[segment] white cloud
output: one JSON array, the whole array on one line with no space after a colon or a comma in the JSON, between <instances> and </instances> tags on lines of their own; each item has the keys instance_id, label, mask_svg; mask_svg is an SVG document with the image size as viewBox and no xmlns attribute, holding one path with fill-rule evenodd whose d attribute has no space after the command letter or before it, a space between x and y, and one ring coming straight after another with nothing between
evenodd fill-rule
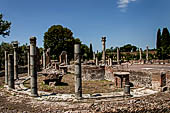
<instances>
[{"instance_id":1,"label":"white cloud","mask_svg":"<svg viewBox=\"0 0 170 113\"><path fill-rule=\"evenodd\" d=\"M127 7L128 7L128 4L132 2L135 2L137 0L118 0L117 5L118 3L118 8L121 8L121 11L125 12Z\"/></svg>"}]
</instances>

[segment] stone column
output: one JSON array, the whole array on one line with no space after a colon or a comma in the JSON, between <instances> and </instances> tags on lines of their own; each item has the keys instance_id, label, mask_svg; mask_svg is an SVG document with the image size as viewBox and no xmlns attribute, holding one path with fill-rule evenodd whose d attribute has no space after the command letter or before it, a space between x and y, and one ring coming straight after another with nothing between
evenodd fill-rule
<instances>
[{"instance_id":1,"label":"stone column","mask_svg":"<svg viewBox=\"0 0 170 113\"><path fill-rule=\"evenodd\" d=\"M102 37L102 51L103 49L102 54L102 63L105 64L106 62L105 49L105 47L106 37Z\"/></svg>"},{"instance_id":2,"label":"stone column","mask_svg":"<svg viewBox=\"0 0 170 113\"><path fill-rule=\"evenodd\" d=\"M96 56L94 51L93 54L93 60L95 60Z\"/></svg>"},{"instance_id":3,"label":"stone column","mask_svg":"<svg viewBox=\"0 0 170 113\"><path fill-rule=\"evenodd\" d=\"M67 53L66 55L66 59L64 60L66 60L65 64L68 65Z\"/></svg>"},{"instance_id":4,"label":"stone column","mask_svg":"<svg viewBox=\"0 0 170 113\"><path fill-rule=\"evenodd\" d=\"M142 60L142 48L139 49L140 60Z\"/></svg>"},{"instance_id":5,"label":"stone column","mask_svg":"<svg viewBox=\"0 0 170 113\"><path fill-rule=\"evenodd\" d=\"M7 86L8 82L8 51L5 51L5 83Z\"/></svg>"},{"instance_id":6,"label":"stone column","mask_svg":"<svg viewBox=\"0 0 170 113\"><path fill-rule=\"evenodd\" d=\"M10 89L14 89L15 88L14 83L14 63L13 54L8 54L8 86Z\"/></svg>"},{"instance_id":7,"label":"stone column","mask_svg":"<svg viewBox=\"0 0 170 113\"><path fill-rule=\"evenodd\" d=\"M27 63L28 61L27 66L28 72L28 76L30 76L30 46L27 46L27 61L28 59Z\"/></svg>"},{"instance_id":8,"label":"stone column","mask_svg":"<svg viewBox=\"0 0 170 113\"><path fill-rule=\"evenodd\" d=\"M129 80L129 76L128 74L125 78L125 82L124 91L124 95L126 96L130 96L130 87Z\"/></svg>"},{"instance_id":9,"label":"stone column","mask_svg":"<svg viewBox=\"0 0 170 113\"><path fill-rule=\"evenodd\" d=\"M98 58L97 56L96 59L96 65L99 65Z\"/></svg>"},{"instance_id":10,"label":"stone column","mask_svg":"<svg viewBox=\"0 0 170 113\"><path fill-rule=\"evenodd\" d=\"M79 99L82 97L82 86L81 71L81 57L80 53L81 55L80 44L75 44L74 47L74 53L75 67L75 96L78 100Z\"/></svg>"},{"instance_id":11,"label":"stone column","mask_svg":"<svg viewBox=\"0 0 170 113\"><path fill-rule=\"evenodd\" d=\"M36 37L31 37L30 40L30 69L31 83L31 96L35 97L38 96L37 87L37 75L36 64L36 60L35 62L36 58Z\"/></svg>"},{"instance_id":12,"label":"stone column","mask_svg":"<svg viewBox=\"0 0 170 113\"><path fill-rule=\"evenodd\" d=\"M112 66L112 60L113 59L109 58L109 66Z\"/></svg>"},{"instance_id":13,"label":"stone column","mask_svg":"<svg viewBox=\"0 0 170 113\"><path fill-rule=\"evenodd\" d=\"M14 42L13 44L14 54L14 79L18 79L18 57L17 52L18 46L18 42Z\"/></svg>"},{"instance_id":14,"label":"stone column","mask_svg":"<svg viewBox=\"0 0 170 113\"><path fill-rule=\"evenodd\" d=\"M146 60L149 61L149 57L148 46L146 48Z\"/></svg>"},{"instance_id":15,"label":"stone column","mask_svg":"<svg viewBox=\"0 0 170 113\"><path fill-rule=\"evenodd\" d=\"M117 64L120 64L120 55L119 48L117 48Z\"/></svg>"},{"instance_id":16,"label":"stone column","mask_svg":"<svg viewBox=\"0 0 170 113\"><path fill-rule=\"evenodd\" d=\"M44 48L43 51L43 69L46 69L46 52Z\"/></svg>"},{"instance_id":17,"label":"stone column","mask_svg":"<svg viewBox=\"0 0 170 113\"><path fill-rule=\"evenodd\" d=\"M124 90L124 96L130 96L130 85L125 85Z\"/></svg>"}]
</instances>

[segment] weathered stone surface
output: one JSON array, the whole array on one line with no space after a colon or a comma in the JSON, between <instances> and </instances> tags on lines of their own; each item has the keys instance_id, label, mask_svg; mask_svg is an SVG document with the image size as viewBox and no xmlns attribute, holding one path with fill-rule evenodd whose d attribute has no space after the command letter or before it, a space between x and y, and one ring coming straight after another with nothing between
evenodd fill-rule
<instances>
[{"instance_id":1,"label":"weathered stone surface","mask_svg":"<svg viewBox=\"0 0 170 113\"><path fill-rule=\"evenodd\" d=\"M74 75L75 73L75 97L79 99L80 98L82 97L82 77L81 62L81 48L80 50L81 46L80 44L75 44L74 47L74 59L75 63L74 61L75 70Z\"/></svg>"},{"instance_id":2,"label":"weathered stone surface","mask_svg":"<svg viewBox=\"0 0 170 113\"><path fill-rule=\"evenodd\" d=\"M31 37L30 40L30 69L31 83L31 96L36 97L34 96L38 96L37 80L37 76L36 61L36 37Z\"/></svg>"},{"instance_id":3,"label":"weathered stone surface","mask_svg":"<svg viewBox=\"0 0 170 113\"><path fill-rule=\"evenodd\" d=\"M106 38L107 37L102 37L102 41L101 39L102 43L102 64L105 64L106 62L106 57L105 50L106 46L105 48L106 44L105 46Z\"/></svg>"},{"instance_id":4,"label":"weathered stone surface","mask_svg":"<svg viewBox=\"0 0 170 113\"><path fill-rule=\"evenodd\" d=\"M15 85L14 80L14 67L13 54L8 54L8 84L9 88L14 89L15 87L15 86L14 83Z\"/></svg>"},{"instance_id":5,"label":"weathered stone surface","mask_svg":"<svg viewBox=\"0 0 170 113\"><path fill-rule=\"evenodd\" d=\"M44 84L51 85L48 83L53 82L54 82L56 86L59 82L60 84L63 76L62 74L53 73L52 75L52 73L44 77L43 82L44 80Z\"/></svg>"}]
</instances>

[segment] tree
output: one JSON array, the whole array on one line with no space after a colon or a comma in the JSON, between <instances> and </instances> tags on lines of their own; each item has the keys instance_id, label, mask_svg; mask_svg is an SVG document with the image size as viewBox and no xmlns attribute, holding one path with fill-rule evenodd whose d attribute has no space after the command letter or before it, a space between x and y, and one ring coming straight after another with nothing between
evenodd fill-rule
<instances>
[{"instance_id":1,"label":"tree","mask_svg":"<svg viewBox=\"0 0 170 113\"><path fill-rule=\"evenodd\" d=\"M62 51L66 51L68 56L68 59L71 60L74 56L74 44L78 42L80 43L80 40L78 39L75 40L73 37L73 34L71 30L60 25L54 25L50 27L46 33L45 31L44 38L44 48L46 49L50 48L51 50L50 52L51 56L56 56L52 58L58 59L60 54L61 54Z\"/></svg>"},{"instance_id":2,"label":"tree","mask_svg":"<svg viewBox=\"0 0 170 113\"><path fill-rule=\"evenodd\" d=\"M165 59L169 58L168 54L170 54L170 36L169 32L167 28L163 28L162 34L161 36L161 32L159 28L157 34L157 44L156 42L157 50L157 57L160 59Z\"/></svg>"},{"instance_id":3,"label":"tree","mask_svg":"<svg viewBox=\"0 0 170 113\"><path fill-rule=\"evenodd\" d=\"M162 36L162 40L161 45L165 50L170 44L170 39L169 32L167 28L163 28Z\"/></svg>"},{"instance_id":4,"label":"tree","mask_svg":"<svg viewBox=\"0 0 170 113\"><path fill-rule=\"evenodd\" d=\"M85 60L85 59L89 60L90 50L88 46L84 44L81 44L81 49L82 59Z\"/></svg>"},{"instance_id":5,"label":"tree","mask_svg":"<svg viewBox=\"0 0 170 113\"><path fill-rule=\"evenodd\" d=\"M90 56L89 54L90 59L93 59L93 53L92 44L90 42L90 54L89 52Z\"/></svg>"},{"instance_id":6,"label":"tree","mask_svg":"<svg viewBox=\"0 0 170 113\"><path fill-rule=\"evenodd\" d=\"M156 47L157 49L161 47L161 30L159 28L157 32L157 36Z\"/></svg>"},{"instance_id":7,"label":"tree","mask_svg":"<svg viewBox=\"0 0 170 113\"><path fill-rule=\"evenodd\" d=\"M130 45L132 44L128 44L126 45L122 46L124 47L120 47L120 51L123 52L131 52L131 51L135 52L137 49L137 47L135 46Z\"/></svg>"},{"instance_id":8,"label":"tree","mask_svg":"<svg viewBox=\"0 0 170 113\"><path fill-rule=\"evenodd\" d=\"M9 53L13 53L13 48L12 44L3 42L0 44L0 69L3 65L4 66L5 62L5 58L4 55L5 57L4 51L5 53L5 50L9 52Z\"/></svg>"},{"instance_id":9,"label":"tree","mask_svg":"<svg viewBox=\"0 0 170 113\"><path fill-rule=\"evenodd\" d=\"M6 21L2 19L3 17L2 13L1 15L0 13L0 35L4 36L2 37L9 36L10 30L11 22Z\"/></svg>"}]
</instances>

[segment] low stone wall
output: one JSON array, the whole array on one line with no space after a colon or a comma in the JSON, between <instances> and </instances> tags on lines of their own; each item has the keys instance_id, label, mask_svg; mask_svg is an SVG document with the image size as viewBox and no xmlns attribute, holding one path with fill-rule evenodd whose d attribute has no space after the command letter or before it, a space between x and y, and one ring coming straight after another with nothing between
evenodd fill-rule
<instances>
[{"instance_id":1,"label":"low stone wall","mask_svg":"<svg viewBox=\"0 0 170 113\"><path fill-rule=\"evenodd\" d=\"M85 80L104 80L105 71L105 67L103 66L98 66L86 65L82 65L82 79ZM68 65L67 71L71 73L74 73L74 65Z\"/></svg>"},{"instance_id":2,"label":"low stone wall","mask_svg":"<svg viewBox=\"0 0 170 113\"><path fill-rule=\"evenodd\" d=\"M133 83L134 86L137 87L146 87L151 88L152 86L152 73L145 71L140 71L142 72L136 71L131 70L130 73L130 77L129 75L130 79L130 82Z\"/></svg>"},{"instance_id":3,"label":"low stone wall","mask_svg":"<svg viewBox=\"0 0 170 113\"><path fill-rule=\"evenodd\" d=\"M114 72L122 72L120 71L130 72L129 79L132 84L136 87L147 87L151 88L152 86L152 74L148 72L141 72L130 70L131 71L127 70L123 69L125 70L120 70L115 67L107 67L106 65L105 70L105 79L111 81L115 82L114 81Z\"/></svg>"},{"instance_id":4,"label":"low stone wall","mask_svg":"<svg viewBox=\"0 0 170 113\"><path fill-rule=\"evenodd\" d=\"M129 79L133 86L138 87L145 87L152 88L156 90L160 90L161 84L161 80L160 71L152 70L154 71L144 70L130 70L126 68L127 69L120 69L114 66L115 67L107 66L100 66L86 65L82 65L82 79L85 80L108 80L113 82L114 85L114 78L115 80L114 73L114 72L118 72L125 71L130 72ZM166 84L170 84L170 72L165 72L167 73L166 78ZM74 73L74 65L69 65L68 68L68 72Z\"/></svg>"},{"instance_id":5,"label":"low stone wall","mask_svg":"<svg viewBox=\"0 0 170 113\"><path fill-rule=\"evenodd\" d=\"M105 67L103 66L82 66L82 79L85 80L104 80L105 71Z\"/></svg>"}]
</instances>

